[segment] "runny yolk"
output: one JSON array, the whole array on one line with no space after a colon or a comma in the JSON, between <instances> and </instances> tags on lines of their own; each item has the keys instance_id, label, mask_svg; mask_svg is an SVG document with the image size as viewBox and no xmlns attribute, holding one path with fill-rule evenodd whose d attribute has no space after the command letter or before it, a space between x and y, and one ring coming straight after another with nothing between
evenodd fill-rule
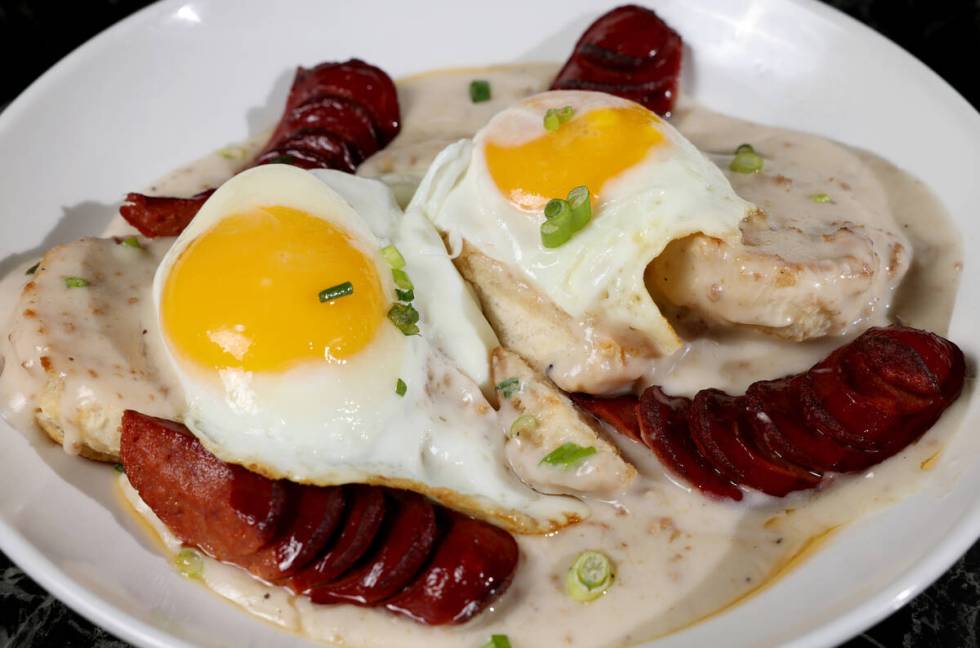
<instances>
[{"instance_id":1,"label":"runny yolk","mask_svg":"<svg viewBox=\"0 0 980 648\"><path fill-rule=\"evenodd\" d=\"M553 132L546 132L534 139L515 146L499 145L489 140L485 145L485 157L488 169L498 188L515 205L529 211L540 211L551 198L565 198L569 190L580 185L587 185L595 200L600 200L605 184L645 158L651 149L663 141L664 137L657 127L660 120L655 114L640 106L595 109L576 116Z\"/></svg>"},{"instance_id":2,"label":"runny yolk","mask_svg":"<svg viewBox=\"0 0 980 648\"><path fill-rule=\"evenodd\" d=\"M372 340L384 318L386 304L374 261L356 247L349 234L325 220L285 206L268 206L225 217L189 245L177 259L165 281L161 296L162 326L172 347L183 357L206 369L238 368L257 372L282 370L305 361L341 360L357 353ZM320 303L319 291L350 281L354 289L351 295Z\"/></svg>"}]
</instances>

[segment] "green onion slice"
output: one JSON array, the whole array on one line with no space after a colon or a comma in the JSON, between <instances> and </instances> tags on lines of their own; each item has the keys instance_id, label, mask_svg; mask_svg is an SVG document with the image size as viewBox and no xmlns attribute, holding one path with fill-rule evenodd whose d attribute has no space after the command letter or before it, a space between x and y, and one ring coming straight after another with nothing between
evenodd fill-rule
<instances>
[{"instance_id":1,"label":"green onion slice","mask_svg":"<svg viewBox=\"0 0 980 648\"><path fill-rule=\"evenodd\" d=\"M812 194L809 197L812 202L820 204L829 203L833 201L830 195L826 193L821 192Z\"/></svg>"},{"instance_id":2,"label":"green onion slice","mask_svg":"<svg viewBox=\"0 0 980 648\"><path fill-rule=\"evenodd\" d=\"M507 635L499 634L492 634L490 640L481 648L513 648Z\"/></svg>"},{"instance_id":3,"label":"green onion slice","mask_svg":"<svg viewBox=\"0 0 980 648\"><path fill-rule=\"evenodd\" d=\"M392 269L392 276L397 287L403 290L413 290L414 286L406 272L400 269Z\"/></svg>"},{"instance_id":4,"label":"green onion slice","mask_svg":"<svg viewBox=\"0 0 980 648\"><path fill-rule=\"evenodd\" d=\"M322 290L319 294L319 300L321 303L330 301L353 294L354 290L351 282L348 281Z\"/></svg>"},{"instance_id":5,"label":"green onion slice","mask_svg":"<svg viewBox=\"0 0 980 648\"><path fill-rule=\"evenodd\" d=\"M403 290L396 288L395 292L397 297L400 301L409 302L414 301L414 293L413 289Z\"/></svg>"},{"instance_id":6,"label":"green onion slice","mask_svg":"<svg viewBox=\"0 0 980 648\"><path fill-rule=\"evenodd\" d=\"M543 121L544 128L550 132L557 131L561 125L569 121L574 115L575 111L572 106L565 106L561 108L549 108L546 112Z\"/></svg>"},{"instance_id":7,"label":"green onion slice","mask_svg":"<svg viewBox=\"0 0 980 648\"><path fill-rule=\"evenodd\" d=\"M568 441L552 451L541 460L538 464L546 464L555 466L564 470L573 467L590 456L594 455L597 451L595 447L584 447Z\"/></svg>"},{"instance_id":8,"label":"green onion slice","mask_svg":"<svg viewBox=\"0 0 980 648\"><path fill-rule=\"evenodd\" d=\"M136 236L130 236L121 240L120 244L124 246L138 249L142 249L143 247L139 240Z\"/></svg>"},{"instance_id":9,"label":"green onion slice","mask_svg":"<svg viewBox=\"0 0 980 648\"><path fill-rule=\"evenodd\" d=\"M392 269L402 269L405 265L405 260L397 248L393 245L388 245L380 250L380 253L385 260Z\"/></svg>"},{"instance_id":10,"label":"green onion slice","mask_svg":"<svg viewBox=\"0 0 980 648\"><path fill-rule=\"evenodd\" d=\"M121 463L115 463L114 466L115 471L121 473L125 473L125 469L123 464Z\"/></svg>"},{"instance_id":11,"label":"green onion slice","mask_svg":"<svg viewBox=\"0 0 980 648\"><path fill-rule=\"evenodd\" d=\"M615 575L612 563L606 555L597 551L583 551L576 559L567 572L565 580L565 591L573 599L579 602L589 602L598 598L607 591L614 581Z\"/></svg>"},{"instance_id":12,"label":"green onion slice","mask_svg":"<svg viewBox=\"0 0 980 648\"><path fill-rule=\"evenodd\" d=\"M730 170L737 173L748 174L757 173L762 170L764 163L763 159L750 144L742 144L736 149L734 157L728 166Z\"/></svg>"},{"instance_id":13,"label":"green onion slice","mask_svg":"<svg viewBox=\"0 0 980 648\"><path fill-rule=\"evenodd\" d=\"M389 319L404 335L409 336L418 334L421 331L417 325L420 317L418 311L410 304L397 303L392 305L387 314Z\"/></svg>"},{"instance_id":14,"label":"green onion slice","mask_svg":"<svg viewBox=\"0 0 980 648\"><path fill-rule=\"evenodd\" d=\"M399 377L396 382L395 392L399 396L404 396L407 391L407 384Z\"/></svg>"},{"instance_id":15,"label":"green onion slice","mask_svg":"<svg viewBox=\"0 0 980 648\"><path fill-rule=\"evenodd\" d=\"M762 157L754 153L743 153L735 156L729 165L729 169L734 172L744 174L752 174L757 173L762 170L764 163Z\"/></svg>"},{"instance_id":16,"label":"green onion slice","mask_svg":"<svg viewBox=\"0 0 980 648\"><path fill-rule=\"evenodd\" d=\"M197 551L190 548L183 548L173 557L173 562L179 573L183 576L190 579L199 579L203 574L204 565L202 555Z\"/></svg>"},{"instance_id":17,"label":"green onion slice","mask_svg":"<svg viewBox=\"0 0 980 648\"><path fill-rule=\"evenodd\" d=\"M88 280L84 278L75 276L68 276L63 279L67 288L80 288L89 286L90 284Z\"/></svg>"},{"instance_id":18,"label":"green onion slice","mask_svg":"<svg viewBox=\"0 0 980 648\"><path fill-rule=\"evenodd\" d=\"M40 262L37 262L26 270L25 275L31 275L35 274L38 269L40 265Z\"/></svg>"},{"instance_id":19,"label":"green onion slice","mask_svg":"<svg viewBox=\"0 0 980 648\"><path fill-rule=\"evenodd\" d=\"M543 119L543 125L546 130L550 132L554 132L558 130L561 124L560 119L555 109L548 109Z\"/></svg>"},{"instance_id":20,"label":"green onion slice","mask_svg":"<svg viewBox=\"0 0 980 648\"><path fill-rule=\"evenodd\" d=\"M509 398L520 389L520 383L519 379L515 377L511 377L502 381L495 386L497 390L501 392L501 395L505 398Z\"/></svg>"},{"instance_id":21,"label":"green onion slice","mask_svg":"<svg viewBox=\"0 0 980 648\"><path fill-rule=\"evenodd\" d=\"M470 82L469 89L470 100L474 103L478 103L487 101L491 99L491 88L490 83L486 80L474 80Z\"/></svg>"},{"instance_id":22,"label":"green onion slice","mask_svg":"<svg viewBox=\"0 0 980 648\"><path fill-rule=\"evenodd\" d=\"M533 415L525 414L515 419L510 426L507 436L509 438L514 438L519 437L522 433L531 432L538 426L538 421Z\"/></svg>"},{"instance_id":23,"label":"green onion slice","mask_svg":"<svg viewBox=\"0 0 980 648\"><path fill-rule=\"evenodd\" d=\"M546 248L556 248L569 241L573 233L572 220L570 211L565 212L545 221L540 227L540 231L542 243ZM563 201L567 206L567 202Z\"/></svg>"},{"instance_id":24,"label":"green onion slice","mask_svg":"<svg viewBox=\"0 0 980 648\"><path fill-rule=\"evenodd\" d=\"M547 220L551 220L555 218L566 217L570 214L571 209L568 201L561 199L552 199L545 205L544 214Z\"/></svg>"},{"instance_id":25,"label":"green onion slice","mask_svg":"<svg viewBox=\"0 0 980 648\"><path fill-rule=\"evenodd\" d=\"M571 220L573 232L579 231L585 227L591 219L592 215L590 190L584 185L578 186L569 191L567 201L571 214Z\"/></svg>"}]
</instances>

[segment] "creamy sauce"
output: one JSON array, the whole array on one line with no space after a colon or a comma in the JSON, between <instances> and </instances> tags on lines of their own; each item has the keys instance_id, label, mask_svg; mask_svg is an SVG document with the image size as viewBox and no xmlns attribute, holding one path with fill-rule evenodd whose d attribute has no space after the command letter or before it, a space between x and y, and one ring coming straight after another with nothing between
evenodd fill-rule
<instances>
[{"instance_id":1,"label":"creamy sauce","mask_svg":"<svg viewBox=\"0 0 980 648\"><path fill-rule=\"evenodd\" d=\"M714 501L692 492L665 472L649 451L619 437L612 437L639 472L629 491L613 503L591 502L592 518L550 537L519 536L522 559L513 584L492 608L461 627L429 628L382 612L349 606L317 606L251 578L238 569L206 559L202 580L209 588L266 620L319 641L363 648L389 646L481 646L492 633L508 634L514 646L616 646L648 640L681 629L751 595L793 566L817 546L834 540L831 531L916 489L959 424L974 386L970 379L961 398L923 439L902 453L862 475L835 478L820 492L805 492L778 499L751 492L742 504ZM908 324L944 332L949 320L962 260L956 234L935 198L920 183L871 154L855 151L857 179L832 176L812 158L793 160L807 176L793 195L785 195L786 185L736 177L736 188L756 203L776 209L780 201L793 201L796 217L805 219L826 205L799 202L816 182L829 194L853 200L878 213L892 213L915 253L907 277L896 295L891 316ZM493 113L519 98L544 89L556 66L540 65L435 73L403 80L398 86L404 114L404 130L391 146L361 166L360 174L381 177L406 199L436 152L447 142L472 135ZM657 365L647 378L681 394L712 385L738 393L752 381L806 369L843 340L836 338L799 344L749 331L712 331ZM675 124L699 146L727 150L744 141L798 142L810 137L738 121L687 105ZM576 554L585 549L602 549L617 563L617 580L605 596L590 604L578 604L562 593L562 577ZM191 193L216 183L236 170L235 163L215 154L173 174L153 188L158 193ZM8 365L2 381L21 386L4 392L4 414L16 427L27 429L35 393L27 380L10 370L10 348L2 349ZM466 87L473 77L491 81L493 100L471 105ZM24 279L19 269L0 286L0 306L14 304ZM127 500L152 524L156 518L123 483ZM154 524L170 552L180 547L158 520ZM862 325L884 318L879 304ZM112 232L128 231L118 222L109 227ZM76 339L77 348L90 343Z\"/></svg>"}]
</instances>

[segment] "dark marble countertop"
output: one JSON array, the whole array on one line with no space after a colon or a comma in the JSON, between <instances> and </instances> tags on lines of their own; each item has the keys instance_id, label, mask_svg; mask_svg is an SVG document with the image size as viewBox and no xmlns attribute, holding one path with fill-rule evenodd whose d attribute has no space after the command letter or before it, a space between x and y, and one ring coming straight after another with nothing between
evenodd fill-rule
<instances>
[{"instance_id":1,"label":"dark marble countertop","mask_svg":"<svg viewBox=\"0 0 980 648\"><path fill-rule=\"evenodd\" d=\"M976 67L980 60L980 0L824 0L880 31L913 53L945 78L976 107L980 107L980 75ZM48 1L0 0L0 60L8 61L0 78L0 106L5 105L55 61L102 29L149 3L144 0L91 0L65 3ZM980 542L933 585L887 619L845 644L845 648L977 647L980 630ZM0 553L0 648L23 648L28 646L122 648L129 645L97 627L60 603Z\"/></svg>"}]
</instances>

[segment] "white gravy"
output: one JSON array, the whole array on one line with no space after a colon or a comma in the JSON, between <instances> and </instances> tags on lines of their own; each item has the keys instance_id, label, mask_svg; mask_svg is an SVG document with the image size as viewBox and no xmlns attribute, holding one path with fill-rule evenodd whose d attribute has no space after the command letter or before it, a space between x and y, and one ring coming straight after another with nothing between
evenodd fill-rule
<instances>
[{"instance_id":1,"label":"white gravy","mask_svg":"<svg viewBox=\"0 0 980 648\"><path fill-rule=\"evenodd\" d=\"M462 627L430 628L379 611L347 606L319 606L248 577L241 570L206 559L203 580L208 587L267 621L324 643L365 648L398 646L431 648L484 645L491 633L507 634L515 648L534 646L618 646L655 638L697 622L770 583L799 558L831 538L834 529L917 488L959 424L967 403L965 395L921 441L865 474L835 477L822 491L799 493L780 499L751 494L740 504L709 500L668 476L649 451L621 438L615 439L640 472L631 490L614 503L591 502L592 518L552 536L520 536L521 562L512 586L490 609ZM944 333L949 320L962 260L958 239L941 206L921 183L871 154L857 151L859 182L827 173L825 160L792 158L830 193L845 194L865 207L888 212L901 225L915 252L911 268L894 301L890 316L908 324ZM404 118L403 132L390 146L360 167L359 174L381 177L406 199L433 157L444 144L473 134L491 115L518 98L543 90L557 67L549 64L438 72L405 79L398 83ZM752 381L804 370L842 342L841 338L798 344L746 332L710 333L658 365L648 378L677 393L690 393L710 385L739 393ZM745 123L690 105L680 111L674 125L706 150L766 138L792 145L812 141L811 136ZM575 555L585 549L603 549L616 563L617 579L606 595L591 604L577 604L562 592L562 577ZM156 193L191 193L221 181L236 169L235 163L215 154L178 171L152 187ZM16 428L29 429L32 392L8 366L2 381L23 387L4 390L3 413ZM803 210L823 208L784 194L783 184L751 185L737 179L747 198L775 209L787 199ZM20 268L0 285L0 303L9 313L24 280ZM494 99L481 104L470 104L466 86L473 77L490 80ZM155 517L124 484L127 501L152 523ZM158 531L172 553L179 548L157 520ZM112 233L129 231L118 222L109 227ZM974 390L972 378L963 393ZM244 146L251 151L260 138Z\"/></svg>"}]
</instances>

